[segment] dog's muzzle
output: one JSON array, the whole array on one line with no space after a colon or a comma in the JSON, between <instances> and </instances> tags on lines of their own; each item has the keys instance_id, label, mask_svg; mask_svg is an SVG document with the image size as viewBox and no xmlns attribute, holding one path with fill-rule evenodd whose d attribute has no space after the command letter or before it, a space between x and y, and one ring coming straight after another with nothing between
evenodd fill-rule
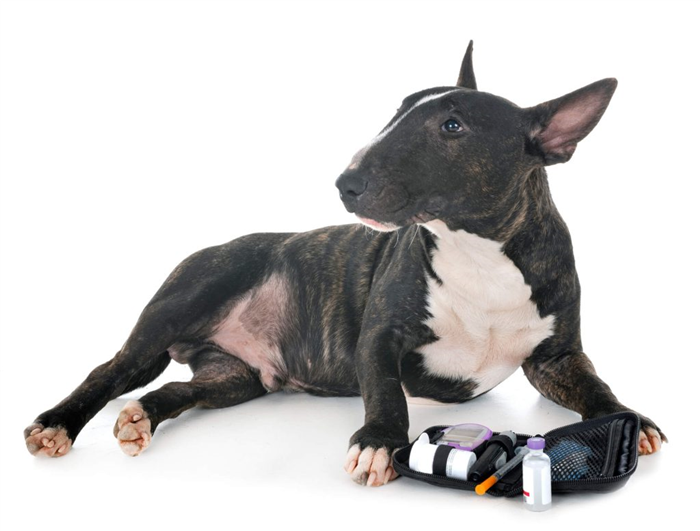
<instances>
[{"instance_id":1,"label":"dog's muzzle","mask_svg":"<svg viewBox=\"0 0 700 531\"><path fill-rule=\"evenodd\" d=\"M360 198L367 189L368 182L366 178L354 171L348 171L339 176L335 183L339 191L340 198L343 202L348 212L354 213L357 208L357 204Z\"/></svg>"}]
</instances>

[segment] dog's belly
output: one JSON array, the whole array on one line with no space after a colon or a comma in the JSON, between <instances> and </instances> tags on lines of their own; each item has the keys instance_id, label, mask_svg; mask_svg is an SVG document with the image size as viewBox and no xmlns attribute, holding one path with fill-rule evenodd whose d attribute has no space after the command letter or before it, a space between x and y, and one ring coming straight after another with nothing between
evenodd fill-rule
<instances>
[{"instance_id":1,"label":"dog's belly","mask_svg":"<svg viewBox=\"0 0 700 531\"><path fill-rule=\"evenodd\" d=\"M476 386L473 391L474 396L489 390L513 373L533 351L537 345L553 333L554 315L541 317L535 304L530 300L531 290L520 271L501 250L501 244L463 231L450 231L442 222L434 221L426 226L439 236L431 264L440 281L428 277L428 307L431 317L425 322L439 339L418 349L423 356L423 368L428 374L454 380L472 380Z\"/></svg>"},{"instance_id":2,"label":"dog's belly","mask_svg":"<svg viewBox=\"0 0 700 531\"><path fill-rule=\"evenodd\" d=\"M212 348L238 358L257 372L261 382L268 391L288 390L293 391L302 391L325 396L355 396L359 394L359 386L351 356L344 356L331 351L329 342L324 340L323 326L312 326L323 322L322 315L314 314L304 319L300 318L299 293L293 292L289 278L280 273L273 273L257 286L239 297L200 338L190 341L179 341L168 348L169 355L178 363L191 363L200 351ZM319 312L323 304L313 305Z\"/></svg>"},{"instance_id":3,"label":"dog's belly","mask_svg":"<svg viewBox=\"0 0 700 531\"><path fill-rule=\"evenodd\" d=\"M259 373L260 379L268 390L276 390L286 377L286 370L279 345L286 328L289 299L289 289L287 281L279 275L271 275L265 282L248 292L231 307L203 341L192 343L178 343L171 346L168 350L172 358L181 363L187 363L203 347L210 346L239 358Z\"/></svg>"}]
</instances>

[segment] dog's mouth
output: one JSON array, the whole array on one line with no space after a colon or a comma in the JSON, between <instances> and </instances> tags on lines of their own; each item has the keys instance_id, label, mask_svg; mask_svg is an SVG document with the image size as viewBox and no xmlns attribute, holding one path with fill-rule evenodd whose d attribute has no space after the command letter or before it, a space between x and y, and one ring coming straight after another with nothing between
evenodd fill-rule
<instances>
[{"instance_id":1,"label":"dog's mouth","mask_svg":"<svg viewBox=\"0 0 700 531\"><path fill-rule=\"evenodd\" d=\"M423 224L438 218L438 213L424 210L400 222L382 222L369 218L361 216L356 213L356 216L362 224L380 232L390 232L406 226L417 224Z\"/></svg>"},{"instance_id":2,"label":"dog's mouth","mask_svg":"<svg viewBox=\"0 0 700 531\"><path fill-rule=\"evenodd\" d=\"M390 232L396 230L401 227L397 225L392 223L382 223L369 218L363 217L356 214L356 216L362 224L380 232Z\"/></svg>"}]
</instances>

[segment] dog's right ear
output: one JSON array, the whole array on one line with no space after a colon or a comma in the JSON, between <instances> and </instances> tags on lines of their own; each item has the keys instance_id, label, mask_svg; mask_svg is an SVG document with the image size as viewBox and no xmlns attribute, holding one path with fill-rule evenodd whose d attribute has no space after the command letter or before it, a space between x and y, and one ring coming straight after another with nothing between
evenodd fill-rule
<instances>
[{"instance_id":1,"label":"dog's right ear","mask_svg":"<svg viewBox=\"0 0 700 531\"><path fill-rule=\"evenodd\" d=\"M579 141L586 137L597 124L609 104L617 85L617 79L608 78L596 82L557 99L526 109L529 146L530 152L543 159L544 166L568 161L573 154Z\"/></svg>"},{"instance_id":2,"label":"dog's right ear","mask_svg":"<svg viewBox=\"0 0 700 531\"><path fill-rule=\"evenodd\" d=\"M473 44L473 40L470 40L467 50L463 59L459 76L456 86L477 90L477 86L474 73L472 60Z\"/></svg>"}]
</instances>

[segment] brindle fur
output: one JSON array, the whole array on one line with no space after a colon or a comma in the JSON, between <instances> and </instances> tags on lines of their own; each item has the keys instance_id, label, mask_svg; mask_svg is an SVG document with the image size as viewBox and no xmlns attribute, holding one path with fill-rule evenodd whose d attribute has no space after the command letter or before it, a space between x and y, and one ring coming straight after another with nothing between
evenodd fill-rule
<instances>
[{"instance_id":1,"label":"brindle fur","mask_svg":"<svg viewBox=\"0 0 700 531\"><path fill-rule=\"evenodd\" d=\"M477 91L469 45L459 78L462 90L446 96L440 105L459 110L474 135L464 149L450 139L438 156L428 150L436 140L422 137L423 129L372 150L343 174L338 182L347 208L369 218L402 227L392 233L369 232L359 225L332 227L299 234L254 234L193 254L176 268L144 310L125 344L112 360L96 368L74 392L55 407L41 414L24 434L32 454L46 449L41 441L47 432L33 434L33 430L64 428L72 442L87 422L110 400L149 383L164 371L173 356L191 366L194 376L190 382L172 383L145 395L140 402L154 432L159 423L193 407L228 407L278 389L294 389L325 396L363 396L366 412L365 425L352 436L350 445L391 450L407 444L408 412L404 393L445 402L462 402L474 397L475 382L427 375L418 348L438 339L427 325L427 277L439 280L431 265L437 237L416 223L441 218L451 230L463 230L503 243L502 251L522 273L541 317L556 315L553 334L539 344L523 365L526 376L544 396L589 418L626 409L598 376L583 350L580 334L580 290L569 233L552 200L544 166L569 159L575 143L550 153L545 131L553 115L581 94L604 101L598 113L576 141L585 136L600 118L615 88L614 82L605 80L550 103L524 110L499 97ZM208 340L233 306L273 276L283 279L291 296L274 333L284 367L265 388L256 370ZM431 108L404 120L433 125L441 109ZM444 87L416 93L405 101L396 117L427 94L455 89ZM641 416L644 431L659 430L651 420ZM441 170L441 157L452 161Z\"/></svg>"}]
</instances>

